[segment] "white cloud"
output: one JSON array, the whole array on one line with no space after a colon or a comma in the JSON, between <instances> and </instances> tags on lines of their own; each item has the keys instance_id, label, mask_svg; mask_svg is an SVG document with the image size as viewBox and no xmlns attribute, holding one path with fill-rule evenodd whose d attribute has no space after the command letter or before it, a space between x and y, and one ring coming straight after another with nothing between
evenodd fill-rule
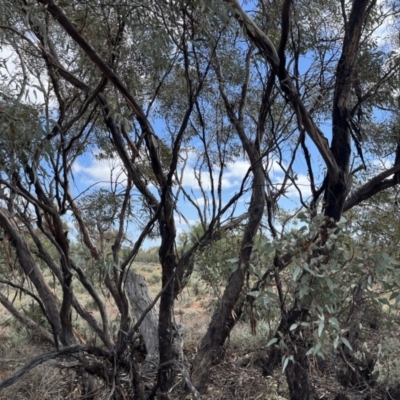
<instances>
[{"instance_id":1,"label":"white cloud","mask_svg":"<svg viewBox=\"0 0 400 400\"><path fill-rule=\"evenodd\" d=\"M200 190L199 179L203 190L207 191L211 190L211 178L209 173L205 171L201 172L200 179L199 178L200 173L196 168L199 157L195 152L188 152L186 166L183 175L182 183L184 187L194 190ZM240 186L250 167L250 161L243 159L236 160L238 161L228 163L224 169L221 184L222 189L232 189ZM268 165L264 165L274 185L279 189L282 183L284 171L276 160L271 160ZM303 198L308 198L311 194L310 183L308 177L303 174L298 174L296 183L302 194ZM299 193L295 186L288 181L289 186L285 191L286 196L293 198L299 198ZM220 170L217 168L213 170L214 187L217 188ZM204 200L201 196L195 199L200 207L204 206Z\"/></svg>"},{"instance_id":2,"label":"white cloud","mask_svg":"<svg viewBox=\"0 0 400 400\"><path fill-rule=\"evenodd\" d=\"M225 174L226 178L230 181L232 186L241 184L241 183L243 179L246 175L250 167L250 163L246 160L238 160L238 161L231 163L228 164L227 169Z\"/></svg>"},{"instance_id":3,"label":"white cloud","mask_svg":"<svg viewBox=\"0 0 400 400\"><path fill-rule=\"evenodd\" d=\"M310 182L309 177L303 174L299 174L297 175L297 179L295 182L298 188L301 192L304 201L307 198L312 194L310 186ZM292 184L288 190L287 195L290 197L299 197L299 195L298 191L294 185L293 186Z\"/></svg>"},{"instance_id":4,"label":"white cloud","mask_svg":"<svg viewBox=\"0 0 400 400\"><path fill-rule=\"evenodd\" d=\"M127 177L122 164L120 160L100 160L92 156L89 158L80 159L73 165L73 171L75 178L79 178L78 183L88 185L98 184L100 186L107 186L112 182L124 185ZM224 169L221 181L221 186L223 190L239 188L250 167L249 160L241 159L234 162L228 163ZM182 184L186 189L197 190L201 189L197 177L199 172L196 168L196 159L194 159L199 157L194 153L188 154L188 161L183 174ZM279 165L276 161L272 161L268 167L268 172L276 188L279 189L282 183L282 178L283 172ZM305 199L311 195L309 180L307 176L303 174L298 174L296 183ZM207 172L203 171L200 177L201 185L206 192L211 191L211 177ZM287 197L299 197L297 189L293 185L288 182L290 184L285 193ZM220 169L214 169L213 174L215 188L217 188ZM196 196L195 200L200 207L204 207L205 201L202 196Z\"/></svg>"},{"instance_id":5,"label":"white cloud","mask_svg":"<svg viewBox=\"0 0 400 400\"><path fill-rule=\"evenodd\" d=\"M205 190L211 190L211 175L206 171L199 171L196 167L196 163L198 160L198 156L194 153L188 153L188 161L183 173L182 186L196 190L200 189L200 185ZM249 162L243 159L232 163L228 163L224 169L221 180L221 185L222 189L229 189L240 185L250 166ZM218 181L220 172L220 168L214 168L213 173L214 187L218 187Z\"/></svg>"},{"instance_id":6,"label":"white cloud","mask_svg":"<svg viewBox=\"0 0 400 400\"><path fill-rule=\"evenodd\" d=\"M311 194L310 182L308 176L303 174L298 174L295 183L297 187L289 180L286 182L287 186L284 193L287 197L295 198L299 198L299 189L304 200L306 200ZM282 184L283 182L280 180L274 180L274 185L277 190L281 190Z\"/></svg>"},{"instance_id":7,"label":"white cloud","mask_svg":"<svg viewBox=\"0 0 400 400\"><path fill-rule=\"evenodd\" d=\"M99 160L94 157L90 157L89 161L86 166L79 161L75 162L73 169L75 176L79 176L82 183L87 184L93 184L97 183L101 186L107 186L111 183L125 184L126 180L126 174L120 160Z\"/></svg>"},{"instance_id":8,"label":"white cloud","mask_svg":"<svg viewBox=\"0 0 400 400\"><path fill-rule=\"evenodd\" d=\"M203 207L205 203L205 201L204 197L198 197L200 198L196 198L195 201L196 202L198 206Z\"/></svg>"}]
</instances>

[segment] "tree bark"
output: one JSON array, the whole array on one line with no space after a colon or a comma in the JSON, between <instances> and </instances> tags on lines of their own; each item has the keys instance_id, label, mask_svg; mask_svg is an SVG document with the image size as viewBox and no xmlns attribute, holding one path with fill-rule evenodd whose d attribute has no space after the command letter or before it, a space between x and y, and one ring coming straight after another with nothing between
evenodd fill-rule
<instances>
[{"instance_id":1,"label":"tree bark","mask_svg":"<svg viewBox=\"0 0 400 400\"><path fill-rule=\"evenodd\" d=\"M174 272L177 265L175 258L175 251L174 246L176 234L175 225L173 218L173 210L172 203L169 192L164 200L164 206L163 215L160 219L160 228L162 239L161 245L159 251L159 255L162 268L162 287L165 289L161 296L160 303L158 332L159 336L160 362L162 365L173 359L173 316L174 294ZM169 366L159 369L158 382L161 392L167 392L172 382L172 368Z\"/></svg>"},{"instance_id":2,"label":"tree bark","mask_svg":"<svg viewBox=\"0 0 400 400\"><path fill-rule=\"evenodd\" d=\"M285 371L290 393L290 400L318 400L319 398L316 393L315 389L310 381L309 374L309 369L308 356L305 356L305 352L304 350L301 358L297 356L295 362L289 361Z\"/></svg>"},{"instance_id":3,"label":"tree bark","mask_svg":"<svg viewBox=\"0 0 400 400\"><path fill-rule=\"evenodd\" d=\"M59 337L62 330L58 306L57 305L57 299L54 295L44 279L42 274L33 257L27 244L19 232L18 228L14 222L12 217L5 208L0 207L0 224L8 234L15 249L20 266L26 275L34 285L46 309L48 315L55 329L54 336Z\"/></svg>"},{"instance_id":4,"label":"tree bark","mask_svg":"<svg viewBox=\"0 0 400 400\"><path fill-rule=\"evenodd\" d=\"M147 353L145 360L140 369L141 376L157 372L160 356L159 351L158 328L158 322L159 314L156 308L154 306L148 313L141 324L139 329L144 341ZM132 311L135 316L136 320L139 320L146 308L153 302L145 281L143 277L132 271L130 271L127 275L125 287L126 293L129 300Z\"/></svg>"},{"instance_id":5,"label":"tree bark","mask_svg":"<svg viewBox=\"0 0 400 400\"><path fill-rule=\"evenodd\" d=\"M28 329L37 334L45 341L54 345L54 336L49 332L34 321L25 315L19 312L7 298L0 292L0 303L18 320Z\"/></svg>"},{"instance_id":6,"label":"tree bark","mask_svg":"<svg viewBox=\"0 0 400 400\"><path fill-rule=\"evenodd\" d=\"M241 311L242 304L235 309L241 294L253 247L253 242L264 214L265 198L264 194L265 186L265 178L260 148L262 138L260 134L253 142L246 134L242 110L246 104L247 88L250 77L250 51L246 60L246 76L242 88L239 113L237 116L234 110L225 90L224 81L218 59L215 60L215 71L218 79L220 93L224 102L229 118L239 137L246 153L251 163L251 169L253 173L252 195L248 212L249 217L244 231L238 258L238 264L237 268L230 277L219 305L215 311L205 336L202 341L201 347L194 362L192 374L192 382L197 389L202 390L209 376L211 364L217 359L220 349L234 326Z\"/></svg>"},{"instance_id":7,"label":"tree bark","mask_svg":"<svg viewBox=\"0 0 400 400\"><path fill-rule=\"evenodd\" d=\"M214 313L206 334L202 341L201 347L197 355L193 365L192 378L193 385L199 390L203 389L209 376L211 364L216 360L221 346L223 345L231 330L234 326L239 315L235 315L234 309L239 299L243 286L245 275L251 255L253 239L257 232L264 210L264 174L256 152L252 152L252 158L255 162L252 165L254 177L252 187L253 192L249 210L249 218L242 241L237 270L230 277L222 298L217 309Z\"/></svg>"},{"instance_id":8,"label":"tree bark","mask_svg":"<svg viewBox=\"0 0 400 400\"><path fill-rule=\"evenodd\" d=\"M338 177L334 177L328 173L327 178L327 187L325 191L325 215L337 221L340 219L347 196L351 188L351 174L349 170L351 152L350 99L350 93L354 76L354 68L358 57L359 49L359 44L363 25L365 21L369 0L354 0L349 20L345 27L345 37L343 42L342 53L338 63L335 75L335 87L332 111L332 138L331 151L338 167L339 173Z\"/></svg>"}]
</instances>

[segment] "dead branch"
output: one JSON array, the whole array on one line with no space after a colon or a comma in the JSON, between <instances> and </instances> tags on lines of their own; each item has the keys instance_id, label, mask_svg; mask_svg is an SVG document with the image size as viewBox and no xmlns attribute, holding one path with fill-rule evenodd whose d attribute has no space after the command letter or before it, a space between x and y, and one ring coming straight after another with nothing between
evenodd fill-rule
<instances>
[{"instance_id":1,"label":"dead branch","mask_svg":"<svg viewBox=\"0 0 400 400\"><path fill-rule=\"evenodd\" d=\"M86 345L72 345L64 348L60 350L55 350L40 354L34 357L19 370L11 376L0 383L0 390L4 389L14 384L31 370L41 364L49 360L54 359L57 357L70 355L74 354L78 352L86 352L109 359L112 356L107 352L97 347Z\"/></svg>"}]
</instances>

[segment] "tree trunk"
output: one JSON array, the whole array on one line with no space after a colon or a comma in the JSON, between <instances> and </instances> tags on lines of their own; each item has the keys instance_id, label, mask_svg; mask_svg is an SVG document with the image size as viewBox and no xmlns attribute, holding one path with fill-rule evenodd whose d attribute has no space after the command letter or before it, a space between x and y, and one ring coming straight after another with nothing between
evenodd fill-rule
<instances>
[{"instance_id":1,"label":"tree trunk","mask_svg":"<svg viewBox=\"0 0 400 400\"><path fill-rule=\"evenodd\" d=\"M173 359L173 327L174 329L173 318L174 292L174 282L172 281L173 277L175 263L168 257L162 265L162 284L165 289L161 296L158 332L159 339L160 359L161 364L167 363ZM168 366L159 370L158 381L160 390L164 393L167 392L172 383L173 377L173 370Z\"/></svg>"},{"instance_id":2,"label":"tree trunk","mask_svg":"<svg viewBox=\"0 0 400 400\"><path fill-rule=\"evenodd\" d=\"M285 337L288 337L292 340L291 351L295 361L289 361L285 369L291 400L317 400L318 397L312 384L309 378L309 366L307 352L310 346L306 338L300 339L298 333L290 331L290 327L295 323L306 322L309 314L306 309L298 309L294 308L288 313L283 315L280 323L276 331L284 334ZM276 347L271 349L267 360L263 363L264 375L272 375L277 364L282 362L282 352ZM280 337L277 333L275 338L279 339ZM289 341L288 345L291 346Z\"/></svg>"},{"instance_id":3,"label":"tree trunk","mask_svg":"<svg viewBox=\"0 0 400 400\"><path fill-rule=\"evenodd\" d=\"M243 236L237 269L233 273L230 278L218 307L214 313L206 334L203 339L201 347L194 362L192 376L193 385L199 390L203 389L209 375L211 364L217 359L221 348L240 315L241 306L237 307L237 313L234 309L239 299L243 286L245 275L251 255L253 240L258 230L259 224L262 218L264 210L264 188L265 180L261 164L259 161L259 155L253 147L249 152L251 156L254 177L252 187L253 191L249 209L249 219Z\"/></svg>"},{"instance_id":4,"label":"tree trunk","mask_svg":"<svg viewBox=\"0 0 400 400\"><path fill-rule=\"evenodd\" d=\"M139 328L144 341L147 353L145 360L140 369L140 375L146 375L157 372L159 363L159 358L158 321L159 315L157 310L154 306L147 314ZM144 311L153 301L144 278L132 271L128 272L126 281L125 290L130 303L131 309L137 321L141 317Z\"/></svg>"},{"instance_id":5,"label":"tree trunk","mask_svg":"<svg viewBox=\"0 0 400 400\"><path fill-rule=\"evenodd\" d=\"M305 354L307 350L305 349L299 349L294 362L289 361L285 371L290 393L290 400L318 400L319 398L316 393L315 389L310 381L309 376L309 367L308 358Z\"/></svg>"},{"instance_id":6,"label":"tree trunk","mask_svg":"<svg viewBox=\"0 0 400 400\"><path fill-rule=\"evenodd\" d=\"M220 350L234 325L236 321L233 315L233 309L238 299L243 285L245 274L243 269L239 266L236 271L232 274L218 307L214 313L210 324L202 343L193 365L192 380L193 385L199 390L203 389L209 375L211 365L218 357Z\"/></svg>"},{"instance_id":7,"label":"tree trunk","mask_svg":"<svg viewBox=\"0 0 400 400\"><path fill-rule=\"evenodd\" d=\"M141 366L140 371L141 375L153 374L157 372L160 361L159 340L159 313L157 308L153 307L146 315L139 329L144 341L147 353L145 360ZM129 271L126 280L125 290L130 303L131 309L137 320L142 316L144 311L153 301L144 278L133 271ZM182 363L183 357L183 344L181 332L181 328L172 322L171 338L172 358Z\"/></svg>"},{"instance_id":8,"label":"tree trunk","mask_svg":"<svg viewBox=\"0 0 400 400\"><path fill-rule=\"evenodd\" d=\"M8 233L12 241L12 245L14 246L19 263L23 271L33 284L39 295L46 309L49 319L51 319L51 324L54 328L53 334L58 338L60 335L62 330L60 317L57 303L57 299L54 295L43 277L42 273L37 265L27 244L22 236L19 232L19 230L12 217L5 208L0 207L0 224ZM68 343L61 343L65 345Z\"/></svg>"},{"instance_id":9,"label":"tree trunk","mask_svg":"<svg viewBox=\"0 0 400 400\"><path fill-rule=\"evenodd\" d=\"M307 340L300 340L302 339L296 341L296 346L292 346L295 348L294 361L289 361L286 367L285 372L290 393L290 400L318 400L319 398L316 393L314 386L310 380L309 371L309 362L308 357L306 354L309 348Z\"/></svg>"}]
</instances>

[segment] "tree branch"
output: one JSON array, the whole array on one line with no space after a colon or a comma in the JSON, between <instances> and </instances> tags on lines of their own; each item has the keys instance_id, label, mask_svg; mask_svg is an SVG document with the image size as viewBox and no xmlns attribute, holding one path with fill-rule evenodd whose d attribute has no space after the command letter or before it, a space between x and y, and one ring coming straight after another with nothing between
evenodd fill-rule
<instances>
[{"instance_id":1,"label":"tree branch","mask_svg":"<svg viewBox=\"0 0 400 400\"><path fill-rule=\"evenodd\" d=\"M269 63L281 83L281 87L296 113L300 122L318 149L321 155L324 160L330 175L335 182L339 176L338 168L327 141L320 130L315 124L312 118L301 99L286 69L281 70L280 65L281 61L273 44L266 34L257 26L241 7L237 0L223 0L227 3L234 9L235 17L245 30L248 36L259 49L261 53Z\"/></svg>"},{"instance_id":2,"label":"tree branch","mask_svg":"<svg viewBox=\"0 0 400 400\"><path fill-rule=\"evenodd\" d=\"M103 350L99 348L93 346L87 345L75 345L67 347L60 350L55 350L40 354L34 357L19 370L11 376L0 383L0 391L10 386L15 383L25 375L32 369L41 364L47 361L55 358L60 356L64 356L71 355L78 352L85 352L106 358L106 359L110 359L111 355Z\"/></svg>"},{"instance_id":3,"label":"tree branch","mask_svg":"<svg viewBox=\"0 0 400 400\"><path fill-rule=\"evenodd\" d=\"M359 204L363 201L382 191L395 186L399 183L397 177L387 180L387 178L392 175L400 173L400 165L396 165L391 168L387 170L382 172L371 179L365 184L353 192L346 201L344 205L343 212L347 211L353 207Z\"/></svg>"}]
</instances>

